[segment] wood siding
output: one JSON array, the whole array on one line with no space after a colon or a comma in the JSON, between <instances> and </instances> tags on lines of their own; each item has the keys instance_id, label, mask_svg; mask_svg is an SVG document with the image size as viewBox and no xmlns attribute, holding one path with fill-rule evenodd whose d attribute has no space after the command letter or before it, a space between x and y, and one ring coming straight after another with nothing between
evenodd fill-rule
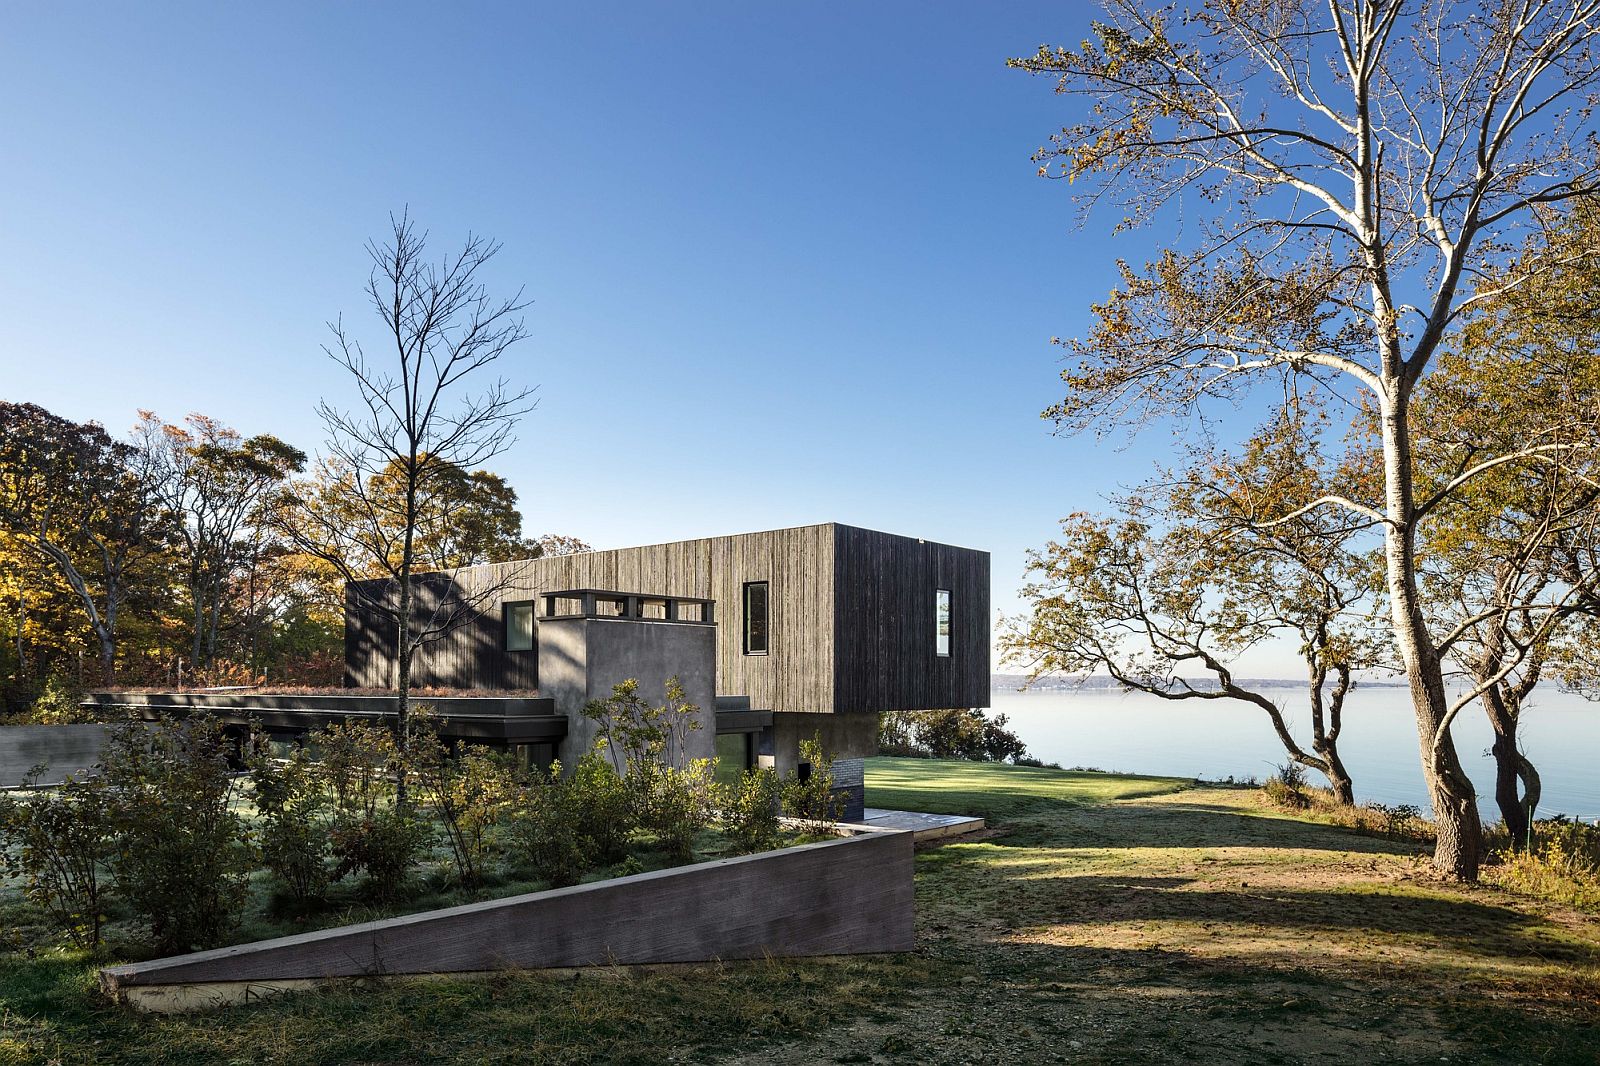
<instances>
[{"instance_id":1,"label":"wood siding","mask_svg":"<svg viewBox=\"0 0 1600 1066\"><path fill-rule=\"evenodd\" d=\"M836 527L835 710L839 712L917 710L989 706L990 698L990 557L985 552L841 525ZM951 592L951 640L949 657L935 654L935 594L940 588Z\"/></svg>"},{"instance_id":2,"label":"wood siding","mask_svg":"<svg viewBox=\"0 0 1600 1066\"><path fill-rule=\"evenodd\" d=\"M536 652L503 651L501 603L534 599L543 593L586 588L716 600L718 696L748 696L750 709L782 712L855 713L988 705L990 680L989 553L832 523L486 566L429 576L418 613L425 614L452 596L471 598L490 588L496 591L465 625L420 651L414 662L414 685L469 689L537 689ZM393 636L351 597L347 596L346 648L347 685L379 687L393 685ZM743 585L752 581L769 582L769 654L745 655L743 649ZM934 592L941 587L952 592L952 652L947 658L934 655Z\"/></svg>"},{"instance_id":3,"label":"wood siding","mask_svg":"<svg viewBox=\"0 0 1600 1066\"><path fill-rule=\"evenodd\" d=\"M469 596L483 589L497 589L475 620L424 648L413 661L414 684L461 688L537 688L536 653L503 651L501 603L535 598L542 593L586 588L713 599L718 630L718 693L749 696L752 708L823 712L833 709L833 526L818 525L741 535L703 539L475 567L444 576L461 583ZM346 649L347 685L383 687L392 684L394 636L361 609L353 593L347 596ZM766 656L743 654L743 584L752 581L768 581L771 648ZM442 583L436 580L429 604L437 601Z\"/></svg>"}]
</instances>

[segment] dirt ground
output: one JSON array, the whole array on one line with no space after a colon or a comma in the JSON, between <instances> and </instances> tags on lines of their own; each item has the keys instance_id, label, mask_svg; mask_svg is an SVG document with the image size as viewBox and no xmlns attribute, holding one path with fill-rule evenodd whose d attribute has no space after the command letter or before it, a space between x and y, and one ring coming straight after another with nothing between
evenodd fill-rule
<instances>
[{"instance_id":1,"label":"dirt ground","mask_svg":"<svg viewBox=\"0 0 1600 1066\"><path fill-rule=\"evenodd\" d=\"M899 994L871 1018L836 1026L815 1037L726 1061L756 1063L870 1062L1275 1063L1600 1063L1600 919L1481 888L1440 884L1413 846L1271 813L1253 791L1219 789L1081 803L1068 794L1015 801L986 835L923 850L918 863L919 951L948 978Z\"/></svg>"}]
</instances>

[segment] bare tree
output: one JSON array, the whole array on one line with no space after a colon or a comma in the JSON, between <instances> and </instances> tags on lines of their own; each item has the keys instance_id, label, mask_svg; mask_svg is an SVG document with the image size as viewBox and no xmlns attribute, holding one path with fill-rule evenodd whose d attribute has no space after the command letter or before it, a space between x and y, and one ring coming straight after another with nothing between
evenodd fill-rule
<instances>
[{"instance_id":1,"label":"bare tree","mask_svg":"<svg viewBox=\"0 0 1600 1066\"><path fill-rule=\"evenodd\" d=\"M1064 373L1068 396L1047 412L1064 432L1205 410L1208 399L1236 397L1265 371L1289 370L1347 400L1372 404L1380 447L1374 499L1337 491L1306 506L1342 508L1381 529L1392 634L1409 686L1437 831L1436 868L1449 877L1476 879L1482 841L1476 797L1453 744L1450 726L1465 705L1447 692L1439 640L1417 575L1417 530L1444 502L1502 463L1555 456L1564 445L1540 440L1478 462L1422 498L1414 476L1411 398L1448 332L1476 305L1510 289L1538 284L1563 267L1561 255L1514 260L1520 236L1546 223L1551 210L1597 186L1593 107L1600 84L1600 0L1252 0L1183 12L1135 0L1108 0L1106 20L1079 50L1047 47L1012 64L1056 79L1058 93L1084 100L1083 116L1038 153L1043 174L1085 181L1087 207L1117 208L1125 226L1146 223L1170 209L1198 201L1200 222L1186 214L1171 248L1144 270L1123 266L1123 285L1096 309L1098 323L1086 338L1069 344L1080 359Z\"/></svg>"},{"instance_id":2,"label":"bare tree","mask_svg":"<svg viewBox=\"0 0 1600 1066\"><path fill-rule=\"evenodd\" d=\"M532 408L531 389L513 387L503 378L486 379L477 392L467 392L508 350L527 336L519 313L526 307L520 291L508 299L491 298L480 275L501 246L471 235L459 251L438 261L426 258L426 236L405 214L393 219L389 243L367 245L373 265L366 293L382 325L382 356L372 358L342 318L329 324L335 340L325 350L352 378L360 401L349 410L324 401L317 408L328 434L319 483L301 488L288 510L287 532L298 548L332 565L347 583L348 605L385 619L395 633L398 742L403 755L410 740L410 697L413 657L420 647L461 625L494 589L464 589L455 581L429 595L426 613L418 611L419 533L425 522L448 522L454 494L448 491L451 475L477 466L511 446L516 420ZM403 802L406 790L402 758L397 784Z\"/></svg>"}]
</instances>

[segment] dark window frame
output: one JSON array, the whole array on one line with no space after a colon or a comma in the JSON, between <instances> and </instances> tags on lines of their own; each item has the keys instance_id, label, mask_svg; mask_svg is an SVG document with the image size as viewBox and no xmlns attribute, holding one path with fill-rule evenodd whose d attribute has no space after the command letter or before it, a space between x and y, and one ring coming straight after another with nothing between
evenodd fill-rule
<instances>
[{"instance_id":1,"label":"dark window frame","mask_svg":"<svg viewBox=\"0 0 1600 1066\"><path fill-rule=\"evenodd\" d=\"M950 658L953 632L953 597L950 589L935 588L935 655L939 658ZM939 631L941 607L947 629L943 635ZM941 639L944 644L941 651Z\"/></svg>"},{"instance_id":2,"label":"dark window frame","mask_svg":"<svg viewBox=\"0 0 1600 1066\"><path fill-rule=\"evenodd\" d=\"M535 600L502 602L502 651L511 654L524 654L535 651L537 647L537 609ZM511 648L511 623L513 608L527 607L530 613L529 646L525 648Z\"/></svg>"},{"instance_id":3,"label":"dark window frame","mask_svg":"<svg viewBox=\"0 0 1600 1066\"><path fill-rule=\"evenodd\" d=\"M743 654L747 656L765 656L770 653L771 617L770 582L765 580L743 582L741 600ZM759 650L752 647L752 639L750 600L751 589L757 586L761 586L763 598L762 623L762 644Z\"/></svg>"}]
</instances>

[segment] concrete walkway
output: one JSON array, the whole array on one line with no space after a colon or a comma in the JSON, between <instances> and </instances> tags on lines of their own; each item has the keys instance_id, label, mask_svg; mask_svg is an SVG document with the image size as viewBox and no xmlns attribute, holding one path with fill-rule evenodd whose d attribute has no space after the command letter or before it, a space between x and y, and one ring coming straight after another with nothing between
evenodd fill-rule
<instances>
[{"instance_id":1,"label":"concrete walkway","mask_svg":"<svg viewBox=\"0 0 1600 1066\"><path fill-rule=\"evenodd\" d=\"M863 820L856 822L843 823L878 829L911 830L915 843L966 834L982 829L985 825L984 818L959 815L945 815L869 808L865 808Z\"/></svg>"}]
</instances>

